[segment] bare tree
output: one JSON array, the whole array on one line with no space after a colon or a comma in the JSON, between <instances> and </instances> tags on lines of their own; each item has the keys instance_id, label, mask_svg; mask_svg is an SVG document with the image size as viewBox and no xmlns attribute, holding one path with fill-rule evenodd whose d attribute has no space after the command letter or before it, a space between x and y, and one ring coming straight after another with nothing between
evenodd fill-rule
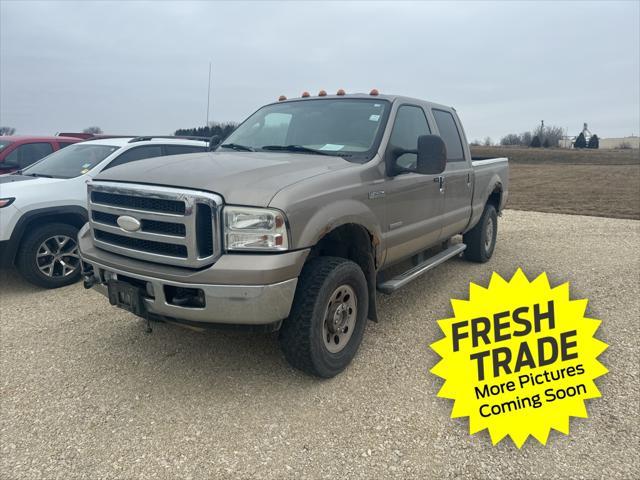
<instances>
[{"instance_id":1,"label":"bare tree","mask_svg":"<svg viewBox=\"0 0 640 480\"><path fill-rule=\"evenodd\" d=\"M88 127L83 130L83 133L94 134L102 134L103 132L101 128L97 126L90 126L92 127Z\"/></svg>"},{"instance_id":2,"label":"bare tree","mask_svg":"<svg viewBox=\"0 0 640 480\"><path fill-rule=\"evenodd\" d=\"M487 136L484 140L483 143L484 146L492 146L493 144L492 140L491 138Z\"/></svg>"},{"instance_id":3,"label":"bare tree","mask_svg":"<svg viewBox=\"0 0 640 480\"><path fill-rule=\"evenodd\" d=\"M14 134L16 130L14 129L16 128L6 126L2 126L1 128L0 126L0 135L3 136L9 136Z\"/></svg>"},{"instance_id":4,"label":"bare tree","mask_svg":"<svg viewBox=\"0 0 640 480\"><path fill-rule=\"evenodd\" d=\"M500 143L501 145L506 146L514 146L521 145L521 138L519 135L515 134L508 134L501 138Z\"/></svg>"},{"instance_id":5,"label":"bare tree","mask_svg":"<svg viewBox=\"0 0 640 480\"><path fill-rule=\"evenodd\" d=\"M531 146L535 137L537 137L541 145L547 145L550 147L557 147L563 136L564 132L561 127L551 126L539 126L533 131L527 131L520 134L509 134L503 137L500 141L500 145L521 146Z\"/></svg>"},{"instance_id":6,"label":"bare tree","mask_svg":"<svg viewBox=\"0 0 640 480\"><path fill-rule=\"evenodd\" d=\"M564 130L560 127L554 126L538 126L533 133L534 136L538 136L543 144L547 143L549 147L558 147L561 140L564 134Z\"/></svg>"}]
</instances>

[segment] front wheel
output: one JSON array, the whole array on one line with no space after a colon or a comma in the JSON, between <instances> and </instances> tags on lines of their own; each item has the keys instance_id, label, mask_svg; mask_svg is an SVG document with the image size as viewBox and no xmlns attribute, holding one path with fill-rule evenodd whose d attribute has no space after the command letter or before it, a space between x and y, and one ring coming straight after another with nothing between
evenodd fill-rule
<instances>
[{"instance_id":1,"label":"front wheel","mask_svg":"<svg viewBox=\"0 0 640 480\"><path fill-rule=\"evenodd\" d=\"M81 276L81 264L78 252L77 237L78 229L71 225L59 223L44 224L30 232L24 240L16 259L16 266L25 279L34 284L46 288L56 288L75 283Z\"/></svg>"},{"instance_id":2,"label":"front wheel","mask_svg":"<svg viewBox=\"0 0 640 480\"><path fill-rule=\"evenodd\" d=\"M496 210L494 204L487 204L479 221L471 230L464 234L463 241L467 246L464 255L469 260L482 263L487 262L491 257L494 251L495 247L498 229L498 219Z\"/></svg>"},{"instance_id":3,"label":"front wheel","mask_svg":"<svg viewBox=\"0 0 640 480\"><path fill-rule=\"evenodd\" d=\"M360 267L355 263L346 259L335 257L319 257L307 262L300 276L290 316L283 324L279 336L280 345L286 359L292 366L312 375L327 378L333 377L345 369L354 357L362 340L366 324L369 298L366 279Z\"/></svg>"}]
</instances>

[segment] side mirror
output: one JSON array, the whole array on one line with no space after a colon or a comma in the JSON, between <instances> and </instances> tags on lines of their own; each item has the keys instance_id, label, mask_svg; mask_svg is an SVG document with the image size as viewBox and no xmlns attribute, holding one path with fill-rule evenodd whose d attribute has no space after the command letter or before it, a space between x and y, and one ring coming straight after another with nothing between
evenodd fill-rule
<instances>
[{"instance_id":1,"label":"side mirror","mask_svg":"<svg viewBox=\"0 0 640 480\"><path fill-rule=\"evenodd\" d=\"M210 138L209 145L209 151L213 151L219 145L221 141L221 137L218 135L214 135Z\"/></svg>"},{"instance_id":2,"label":"side mirror","mask_svg":"<svg viewBox=\"0 0 640 480\"><path fill-rule=\"evenodd\" d=\"M423 135L418 137L417 160L417 173L424 174L440 174L445 170L447 153L445 144L441 137L437 135Z\"/></svg>"}]
</instances>

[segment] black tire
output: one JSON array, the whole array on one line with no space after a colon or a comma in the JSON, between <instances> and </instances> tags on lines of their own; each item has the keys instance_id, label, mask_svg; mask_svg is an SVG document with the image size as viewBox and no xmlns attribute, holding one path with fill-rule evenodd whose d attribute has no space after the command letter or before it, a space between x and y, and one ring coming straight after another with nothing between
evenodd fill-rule
<instances>
[{"instance_id":1,"label":"black tire","mask_svg":"<svg viewBox=\"0 0 640 480\"><path fill-rule=\"evenodd\" d=\"M496 208L493 204L487 204L479 221L473 228L463 235L463 241L467 246L464 255L466 259L476 262L483 263L488 261L493 254L495 247L498 230L498 220ZM489 234L492 237L488 238Z\"/></svg>"},{"instance_id":2,"label":"black tire","mask_svg":"<svg viewBox=\"0 0 640 480\"><path fill-rule=\"evenodd\" d=\"M345 369L354 357L362 340L366 325L369 300L367 282L363 272L357 264L346 259L335 257L320 257L310 260L304 267L300 276L290 315L280 328L279 339L280 345L286 359L292 366L309 374L325 378L333 377ZM356 308L351 321L355 321L350 336L341 347L329 345L332 334L327 330L326 318L331 309L335 310L340 302L331 297L345 286L355 294ZM328 348L343 348L337 352L331 352ZM328 331L325 343L324 331Z\"/></svg>"},{"instance_id":3,"label":"black tire","mask_svg":"<svg viewBox=\"0 0 640 480\"><path fill-rule=\"evenodd\" d=\"M71 254L73 247L77 250L77 241L78 229L72 225L61 223L50 223L35 228L25 236L16 257L16 267L25 279L35 285L45 288L56 288L72 284L79 280L81 273L81 261ZM60 259L65 263L61 264L59 260L54 262L55 255L51 255L51 261L55 264L52 268L50 277L41 270L39 264L47 264L49 257L45 256L38 259L38 252L44 242L55 237L68 238L67 243L62 246ZM54 239L47 245L52 246L51 251L55 251L55 246L58 242ZM65 269L77 265L76 269L65 274Z\"/></svg>"}]
</instances>

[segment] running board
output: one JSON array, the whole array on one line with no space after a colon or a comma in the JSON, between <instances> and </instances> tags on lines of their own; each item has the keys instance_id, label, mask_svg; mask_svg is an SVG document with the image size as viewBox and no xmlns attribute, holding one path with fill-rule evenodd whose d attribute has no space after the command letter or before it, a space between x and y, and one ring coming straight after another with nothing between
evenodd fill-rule
<instances>
[{"instance_id":1,"label":"running board","mask_svg":"<svg viewBox=\"0 0 640 480\"><path fill-rule=\"evenodd\" d=\"M383 282L376 287L381 293L389 294L406 285L428 271L443 263L447 260L458 255L466 249L466 244L461 243L453 245L446 249L427 259L423 262L408 270L394 278Z\"/></svg>"}]
</instances>

